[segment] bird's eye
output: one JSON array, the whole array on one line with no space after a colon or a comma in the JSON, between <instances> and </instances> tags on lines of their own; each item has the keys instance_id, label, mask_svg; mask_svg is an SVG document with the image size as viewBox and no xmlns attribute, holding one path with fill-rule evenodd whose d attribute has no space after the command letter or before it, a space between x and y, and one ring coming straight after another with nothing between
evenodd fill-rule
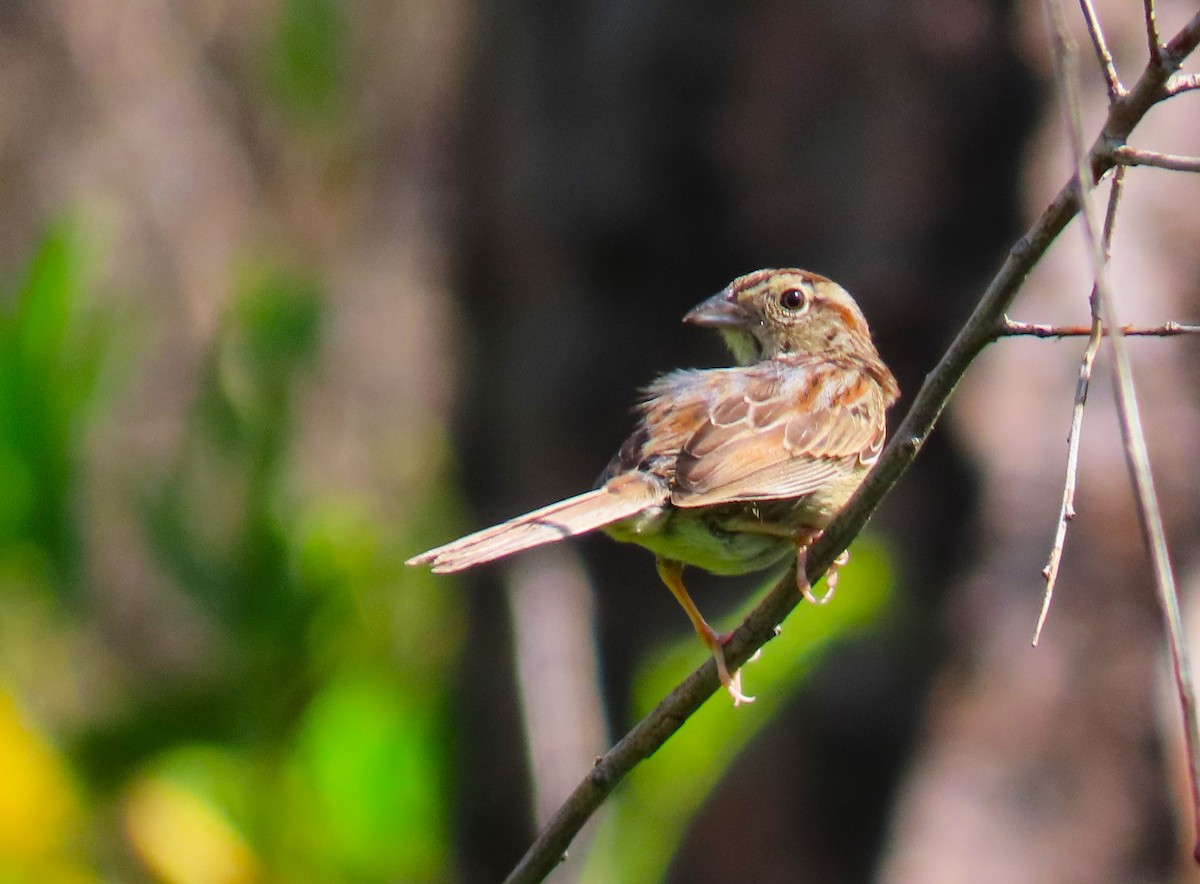
<instances>
[{"instance_id":1,"label":"bird's eye","mask_svg":"<svg viewBox=\"0 0 1200 884\"><path fill-rule=\"evenodd\" d=\"M807 306L807 298L804 292L796 288L790 288L783 291L779 298L779 303L786 309L790 311L798 311Z\"/></svg>"}]
</instances>

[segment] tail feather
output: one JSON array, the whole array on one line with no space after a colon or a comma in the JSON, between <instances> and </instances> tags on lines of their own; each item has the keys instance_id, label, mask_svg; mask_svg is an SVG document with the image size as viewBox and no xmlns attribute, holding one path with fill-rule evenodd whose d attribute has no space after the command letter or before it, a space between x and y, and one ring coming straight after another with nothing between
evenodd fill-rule
<instances>
[{"instance_id":1,"label":"tail feather","mask_svg":"<svg viewBox=\"0 0 1200 884\"><path fill-rule=\"evenodd\" d=\"M495 560L526 549L553 542L611 524L666 500L670 495L663 480L649 474L632 473L617 477L600 488L547 506L425 552L407 561L408 565L430 565L435 573L450 573Z\"/></svg>"}]
</instances>

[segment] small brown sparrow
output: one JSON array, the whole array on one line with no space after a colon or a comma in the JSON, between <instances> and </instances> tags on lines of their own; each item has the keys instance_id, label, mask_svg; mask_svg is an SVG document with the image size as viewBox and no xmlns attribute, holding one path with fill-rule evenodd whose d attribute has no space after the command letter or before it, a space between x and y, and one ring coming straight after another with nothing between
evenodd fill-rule
<instances>
[{"instance_id":1,"label":"small brown sparrow","mask_svg":"<svg viewBox=\"0 0 1200 884\"><path fill-rule=\"evenodd\" d=\"M886 411L899 396L895 378L880 359L860 309L845 290L827 278L799 269L765 269L741 277L688 313L683 321L720 330L738 365L731 368L673 371L647 387L638 425L600 477L595 490L555 503L418 555L408 565L429 564L436 573L454 572L599 528L617 540L639 544L655 554L660 577L681 604L716 663L720 679L737 704L753 700L741 693L740 673L729 674L722 650L730 634L717 634L699 613L680 579L688 564L721 575L761 571L791 555L797 557L797 584L807 600L816 601L809 586L804 568L807 548L845 504L883 449ZM835 568L826 580L832 592Z\"/></svg>"}]
</instances>

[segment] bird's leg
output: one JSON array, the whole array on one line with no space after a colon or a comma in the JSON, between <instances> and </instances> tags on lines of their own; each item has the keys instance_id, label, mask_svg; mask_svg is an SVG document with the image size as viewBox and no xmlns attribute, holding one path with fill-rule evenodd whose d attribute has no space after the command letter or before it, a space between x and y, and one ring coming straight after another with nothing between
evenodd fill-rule
<instances>
[{"instance_id":1,"label":"bird's leg","mask_svg":"<svg viewBox=\"0 0 1200 884\"><path fill-rule=\"evenodd\" d=\"M848 550L842 551L835 559L825 574L826 591L820 598L814 594L807 576L807 557L809 546L822 536L822 530L810 533L803 534L797 539L796 580L798 588L805 600L811 603L821 605L828 603L832 599L837 586L839 569L849 562Z\"/></svg>"},{"instance_id":2,"label":"bird's leg","mask_svg":"<svg viewBox=\"0 0 1200 884\"><path fill-rule=\"evenodd\" d=\"M753 702L755 698L743 694L741 689L740 672L729 673L724 658L723 647L731 637L732 633L717 634L705 620L690 597L682 581L683 564L673 560L658 558L656 562L659 575L663 582L670 590L684 610L701 640L713 655L720 681L732 698L735 706L745 703Z\"/></svg>"}]
</instances>

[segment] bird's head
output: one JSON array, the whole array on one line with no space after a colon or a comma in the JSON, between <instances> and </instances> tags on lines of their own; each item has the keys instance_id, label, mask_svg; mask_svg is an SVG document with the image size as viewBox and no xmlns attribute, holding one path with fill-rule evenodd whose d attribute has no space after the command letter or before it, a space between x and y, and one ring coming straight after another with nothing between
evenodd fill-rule
<instances>
[{"instance_id":1,"label":"bird's head","mask_svg":"<svg viewBox=\"0 0 1200 884\"><path fill-rule=\"evenodd\" d=\"M878 359L865 318L852 297L840 285L825 277L801 269L764 269L739 277L723 290L692 309L684 318L685 322L718 329L737 362L743 365L791 354L826 355L854 355Z\"/></svg>"}]
</instances>

